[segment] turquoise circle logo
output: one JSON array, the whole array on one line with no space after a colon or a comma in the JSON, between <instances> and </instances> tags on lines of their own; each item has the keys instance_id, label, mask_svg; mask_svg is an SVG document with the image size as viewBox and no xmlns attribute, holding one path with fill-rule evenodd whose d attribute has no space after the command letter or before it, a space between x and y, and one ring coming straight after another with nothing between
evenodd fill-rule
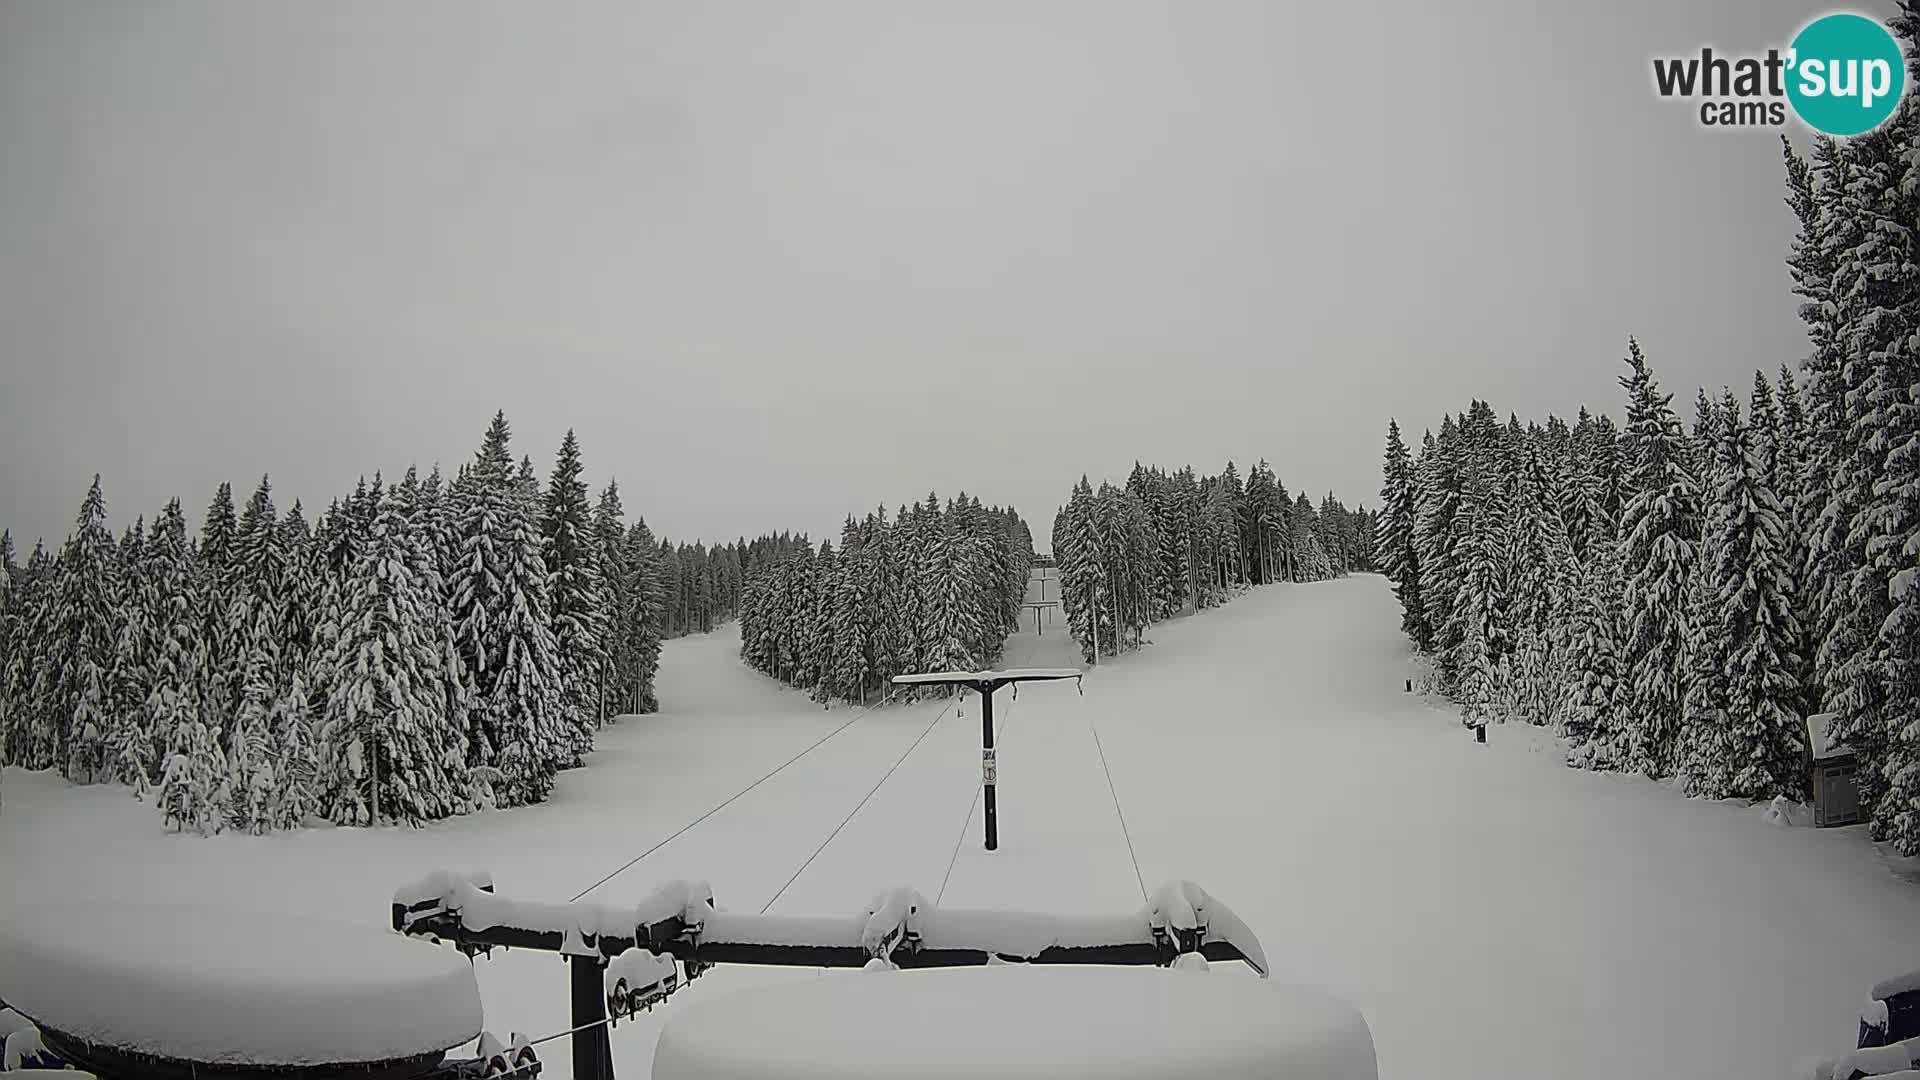
<instances>
[{"instance_id":1,"label":"turquoise circle logo","mask_svg":"<svg viewBox=\"0 0 1920 1080\"><path fill-rule=\"evenodd\" d=\"M1895 37L1878 21L1856 14L1842 13L1826 15L1808 24L1793 40L1788 62L1791 73L1786 93L1797 115L1813 129L1834 136L1855 136L1877 128L1892 115L1903 93L1906 73L1905 60Z\"/></svg>"}]
</instances>

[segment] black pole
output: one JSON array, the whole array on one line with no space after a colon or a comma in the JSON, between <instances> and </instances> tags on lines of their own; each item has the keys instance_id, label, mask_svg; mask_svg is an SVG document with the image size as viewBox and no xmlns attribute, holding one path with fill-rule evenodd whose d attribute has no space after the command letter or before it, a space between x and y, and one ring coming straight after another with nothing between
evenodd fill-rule
<instances>
[{"instance_id":1,"label":"black pole","mask_svg":"<svg viewBox=\"0 0 1920 1080\"><path fill-rule=\"evenodd\" d=\"M997 850L997 831L993 705L993 685L984 683L979 689L982 707L983 739L983 767L985 846L987 851Z\"/></svg>"},{"instance_id":2,"label":"black pole","mask_svg":"<svg viewBox=\"0 0 1920 1080\"><path fill-rule=\"evenodd\" d=\"M571 1037L573 1074L576 1080L613 1080L609 1035L606 1023L606 1006L602 960L598 955L568 955L571 995L571 1025L576 1031ZM588 1025L597 1025L585 1030L576 1030Z\"/></svg>"}]
</instances>

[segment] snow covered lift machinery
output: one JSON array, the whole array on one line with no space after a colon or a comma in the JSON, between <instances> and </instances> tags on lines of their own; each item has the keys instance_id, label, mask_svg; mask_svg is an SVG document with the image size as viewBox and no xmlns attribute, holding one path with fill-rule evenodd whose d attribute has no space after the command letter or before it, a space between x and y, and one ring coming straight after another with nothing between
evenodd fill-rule
<instances>
[{"instance_id":1,"label":"snow covered lift machinery","mask_svg":"<svg viewBox=\"0 0 1920 1080\"><path fill-rule=\"evenodd\" d=\"M980 697L982 718L982 765L985 848L990 851L998 848L993 698L996 691L1006 685L1029 681L1075 680L1077 685L1083 673L1076 668L1053 669L1016 669L1004 671L950 672L899 675L892 680L895 685L940 685L957 686L975 691Z\"/></svg>"},{"instance_id":2,"label":"snow covered lift machinery","mask_svg":"<svg viewBox=\"0 0 1920 1080\"><path fill-rule=\"evenodd\" d=\"M671 882L634 906L518 901L494 894L490 877L439 872L394 893L392 927L405 935L451 944L470 957L497 947L547 950L567 956L571 986L572 1069L575 1080L612 1080L609 1023L650 1008L716 964L869 969L951 968L997 964L1181 966L1239 960L1264 977L1269 969L1260 943L1240 917L1189 881L1162 886L1144 908L1115 916L1065 917L1038 913L936 909L910 888L882 891L865 910L842 917L764 915L719 910L705 883Z\"/></svg>"}]
</instances>

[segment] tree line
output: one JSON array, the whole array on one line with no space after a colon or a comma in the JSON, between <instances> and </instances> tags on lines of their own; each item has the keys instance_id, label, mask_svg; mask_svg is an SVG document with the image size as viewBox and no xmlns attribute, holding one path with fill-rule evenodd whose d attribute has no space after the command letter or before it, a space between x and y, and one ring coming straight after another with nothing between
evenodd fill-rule
<instances>
[{"instance_id":1,"label":"tree line","mask_svg":"<svg viewBox=\"0 0 1920 1080\"><path fill-rule=\"evenodd\" d=\"M654 685L662 637L711 627L737 610L746 541L710 548L657 542L642 519L627 520L615 482L590 503L577 439L569 431L544 488L527 457L513 464L507 420L497 414L477 454L450 480L410 468L397 484L376 475L310 522L300 503L280 513L267 477L240 508L222 484L195 535L177 498L149 525L143 518L114 540L98 476L83 501L74 530L57 554L39 544L20 566L9 534L0 534L0 763L60 772L75 783L114 781L155 798L169 827L200 832L294 828L317 818L344 824L419 823L484 808L541 802L558 771L580 764L604 719L658 708Z\"/></svg>"},{"instance_id":2,"label":"tree line","mask_svg":"<svg viewBox=\"0 0 1920 1080\"><path fill-rule=\"evenodd\" d=\"M1232 461L1216 476L1199 477L1189 465L1173 472L1136 463L1122 488L1104 482L1096 491L1084 475L1054 519L1053 557L1058 561L1062 604L1070 629L1088 660L1138 646L1148 626L1183 611L1216 606L1246 587L1278 581L1315 581L1370 569L1375 519L1365 508L1349 510L1329 493L1317 509L1304 493L1292 497L1264 459L1252 468L1243 484Z\"/></svg>"},{"instance_id":3,"label":"tree line","mask_svg":"<svg viewBox=\"0 0 1920 1080\"><path fill-rule=\"evenodd\" d=\"M1786 198L1799 226L1787 259L1812 347L1799 370L1757 375L1749 392L1697 395L1691 430L1680 420L1636 342L1629 344L1624 427L1582 411L1576 424L1500 425L1485 401L1443 421L1411 457L1396 424L1389 424L1382 495L1381 560L1402 601L1406 633L1434 659L1437 687L1459 699L1471 723L1509 717L1558 726L1570 739L1572 764L1678 779L1692 793L1710 797L1808 797L1806 715L1831 713L1830 735L1856 752L1872 836L1920 855L1920 589L1920 405L1920 115L1910 97L1880 130L1844 141L1816 137L1806 159L1785 143ZM1920 40L1911 8L1896 24L1912 49Z\"/></svg>"},{"instance_id":4,"label":"tree line","mask_svg":"<svg viewBox=\"0 0 1920 1080\"><path fill-rule=\"evenodd\" d=\"M750 565L741 603L741 656L750 666L811 693L819 701L869 702L883 699L895 674L987 668L997 662L1007 636L1017 627L1034 553L1029 527L1010 509L984 507L979 499L963 493L943 505L933 493L925 501L902 507L891 522L884 506L860 521L847 517L838 549L824 540L816 551L805 538L785 539Z\"/></svg>"}]
</instances>

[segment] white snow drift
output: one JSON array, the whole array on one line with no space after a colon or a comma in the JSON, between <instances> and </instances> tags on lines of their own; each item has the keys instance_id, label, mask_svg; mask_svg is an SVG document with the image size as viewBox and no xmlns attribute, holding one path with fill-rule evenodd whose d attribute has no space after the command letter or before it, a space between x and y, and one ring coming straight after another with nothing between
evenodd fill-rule
<instances>
[{"instance_id":1,"label":"white snow drift","mask_svg":"<svg viewBox=\"0 0 1920 1080\"><path fill-rule=\"evenodd\" d=\"M1377 1070L1368 1025L1351 1006L1320 993L1287 984L1183 971L1002 965L993 967L847 973L741 992L672 1012L661 1033L654 1060L653 1080L891 1080L906 1075L921 1080L1070 1080L1310 1078L1314 1080L1374 1080Z\"/></svg>"},{"instance_id":2,"label":"white snow drift","mask_svg":"<svg viewBox=\"0 0 1920 1080\"><path fill-rule=\"evenodd\" d=\"M41 1027L123 1050L214 1063L296 1065L397 1059L446 1050L476 1038L481 1030L482 1006L472 967L458 953L376 930L267 912L129 902L63 902L10 911L0 927L0 998Z\"/></svg>"}]
</instances>

